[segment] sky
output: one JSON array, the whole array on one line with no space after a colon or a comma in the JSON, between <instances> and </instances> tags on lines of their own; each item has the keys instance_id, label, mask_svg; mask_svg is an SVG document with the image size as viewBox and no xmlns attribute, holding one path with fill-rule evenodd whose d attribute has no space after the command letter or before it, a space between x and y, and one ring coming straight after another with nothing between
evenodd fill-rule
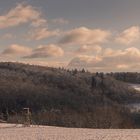
<instances>
[{"instance_id":1,"label":"sky","mask_svg":"<svg viewBox=\"0 0 140 140\"><path fill-rule=\"evenodd\" d=\"M27 63L31 64L55 67L63 67L71 69L75 68L80 69L84 68L93 72L97 71L102 72L114 72L127 71L140 72L140 20L139 16L140 10L140 0L5 0L0 2L0 61L7 61Z\"/></svg>"}]
</instances>

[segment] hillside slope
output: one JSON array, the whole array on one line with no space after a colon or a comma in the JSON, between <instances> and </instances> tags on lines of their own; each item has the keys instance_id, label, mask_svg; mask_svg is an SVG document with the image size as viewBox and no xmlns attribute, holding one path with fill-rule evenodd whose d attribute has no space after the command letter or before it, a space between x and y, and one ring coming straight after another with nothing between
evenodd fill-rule
<instances>
[{"instance_id":1,"label":"hillside slope","mask_svg":"<svg viewBox=\"0 0 140 140\"><path fill-rule=\"evenodd\" d=\"M5 114L8 114L8 122L20 122L23 120L22 115L22 108L27 107L31 108L32 114L32 123L38 124L51 125L63 126L74 127L81 127L104 128L130 128L134 127L128 110L125 109L123 105L128 103L139 102L140 100L140 96L135 90L131 88L126 84L122 82L116 80L108 76L103 77L99 75L92 74L88 72L75 70L71 71L62 69L28 65L16 63L4 62L6 63L0 63L0 103L1 117L5 116Z\"/></svg>"}]
</instances>

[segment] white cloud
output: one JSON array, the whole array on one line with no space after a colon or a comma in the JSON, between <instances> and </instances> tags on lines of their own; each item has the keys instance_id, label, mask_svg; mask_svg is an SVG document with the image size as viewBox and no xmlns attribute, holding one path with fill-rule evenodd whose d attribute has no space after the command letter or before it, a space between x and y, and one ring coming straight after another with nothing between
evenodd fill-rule
<instances>
[{"instance_id":1,"label":"white cloud","mask_svg":"<svg viewBox=\"0 0 140 140\"><path fill-rule=\"evenodd\" d=\"M47 20L41 17L41 12L39 11L35 8L30 5L22 4L18 4L16 7L7 12L7 14L3 15L0 16L0 29L9 27L16 26L21 24L30 22L32 26L41 26L42 24L46 24L47 21L45 21Z\"/></svg>"},{"instance_id":2,"label":"white cloud","mask_svg":"<svg viewBox=\"0 0 140 140\"><path fill-rule=\"evenodd\" d=\"M1 55L6 56L6 55L9 56L20 56L29 55L30 54L32 50L30 48L16 44L14 44L10 46L4 50L1 54Z\"/></svg>"},{"instance_id":3,"label":"white cloud","mask_svg":"<svg viewBox=\"0 0 140 140\"><path fill-rule=\"evenodd\" d=\"M103 56L103 60L100 65L107 65L111 67L112 66L121 65L125 65L123 64L128 65L133 64L140 63L139 61L140 59L140 50L136 48L132 47L133 48L128 48L124 50L120 51L120 54L118 50L115 54L115 51L114 54L109 56Z\"/></svg>"},{"instance_id":4,"label":"white cloud","mask_svg":"<svg viewBox=\"0 0 140 140\"><path fill-rule=\"evenodd\" d=\"M129 65L123 64L119 65L117 65L117 68L120 69L128 69L129 67Z\"/></svg>"},{"instance_id":5,"label":"white cloud","mask_svg":"<svg viewBox=\"0 0 140 140\"><path fill-rule=\"evenodd\" d=\"M70 62L68 66L71 67L83 68L84 67L88 69L88 68L92 68L93 70L97 70L97 69L101 71L113 71L124 70L124 69L129 71L133 71L135 66L136 69L140 68L140 50L137 48L133 47L122 50L114 50L110 49L110 48L105 51L102 52L103 55L101 56L95 56L97 57L91 56L82 56L73 58Z\"/></svg>"},{"instance_id":6,"label":"white cloud","mask_svg":"<svg viewBox=\"0 0 140 140\"><path fill-rule=\"evenodd\" d=\"M82 46L78 49L76 51L77 54L88 53L96 53L97 54L101 52L102 50L102 48L98 45L91 45L93 46L88 45L84 45Z\"/></svg>"},{"instance_id":7,"label":"white cloud","mask_svg":"<svg viewBox=\"0 0 140 140\"><path fill-rule=\"evenodd\" d=\"M116 42L126 45L129 45L138 41L140 41L140 28L137 26L133 26L125 30L121 33L120 33L116 39L115 38Z\"/></svg>"},{"instance_id":8,"label":"white cloud","mask_svg":"<svg viewBox=\"0 0 140 140\"><path fill-rule=\"evenodd\" d=\"M47 21L46 20L46 19L41 18L43 19L39 18L36 20L32 21L31 25L35 27L38 27L42 25L45 25Z\"/></svg>"},{"instance_id":9,"label":"white cloud","mask_svg":"<svg viewBox=\"0 0 140 140\"><path fill-rule=\"evenodd\" d=\"M59 57L63 56L64 52L63 49L58 46L53 44L45 45L41 45L33 49L29 48L31 47L22 46L17 44L14 44L10 46L1 52L0 56L3 57L14 57L29 58L39 58L54 57Z\"/></svg>"},{"instance_id":10,"label":"white cloud","mask_svg":"<svg viewBox=\"0 0 140 140\"><path fill-rule=\"evenodd\" d=\"M31 54L26 56L25 58L38 58L53 57L58 57L63 56L64 52L63 49L56 45L52 44L44 46L42 46L42 45L38 47L35 49L34 48Z\"/></svg>"},{"instance_id":11,"label":"white cloud","mask_svg":"<svg viewBox=\"0 0 140 140\"><path fill-rule=\"evenodd\" d=\"M78 56L72 59L68 65L68 67L81 68L85 67L86 68L91 67L101 61L101 58L92 56L85 55L81 55L79 56Z\"/></svg>"},{"instance_id":12,"label":"white cloud","mask_svg":"<svg viewBox=\"0 0 140 140\"><path fill-rule=\"evenodd\" d=\"M105 48L102 53L102 54L104 57L117 56L121 54L122 52L123 51L119 49L115 50L111 49L113 48Z\"/></svg>"},{"instance_id":13,"label":"white cloud","mask_svg":"<svg viewBox=\"0 0 140 140\"><path fill-rule=\"evenodd\" d=\"M61 44L73 44L86 45L90 45L103 43L107 41L109 36L110 36L111 33L108 31L103 30L99 29L89 29L85 27L79 27L81 28L77 28L70 31L66 32L60 41Z\"/></svg>"},{"instance_id":14,"label":"white cloud","mask_svg":"<svg viewBox=\"0 0 140 140\"><path fill-rule=\"evenodd\" d=\"M39 40L54 36L58 36L59 34L59 30L55 30L51 31L46 28L38 28L40 29L36 29L34 30L29 32L29 37L30 39Z\"/></svg>"}]
</instances>

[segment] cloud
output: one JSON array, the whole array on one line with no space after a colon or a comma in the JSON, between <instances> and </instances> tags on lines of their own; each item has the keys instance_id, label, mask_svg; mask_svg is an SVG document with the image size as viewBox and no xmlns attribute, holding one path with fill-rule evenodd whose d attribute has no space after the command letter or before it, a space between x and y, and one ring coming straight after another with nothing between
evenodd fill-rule
<instances>
[{"instance_id":1,"label":"cloud","mask_svg":"<svg viewBox=\"0 0 140 140\"><path fill-rule=\"evenodd\" d=\"M125 45L129 45L138 41L140 41L140 28L137 26L133 26L125 30L121 33L120 33L116 39L114 40L117 42Z\"/></svg>"},{"instance_id":2,"label":"cloud","mask_svg":"<svg viewBox=\"0 0 140 140\"><path fill-rule=\"evenodd\" d=\"M40 29L36 29L34 30L29 32L29 37L30 39L39 40L54 36L58 36L59 34L59 30L55 30L51 31L46 28L38 28Z\"/></svg>"},{"instance_id":3,"label":"cloud","mask_svg":"<svg viewBox=\"0 0 140 140\"><path fill-rule=\"evenodd\" d=\"M73 44L86 45L90 45L103 43L107 41L111 33L108 31L103 30L99 29L89 29L85 27L79 27L81 28L77 28L70 31L66 32L60 41L61 44Z\"/></svg>"},{"instance_id":4,"label":"cloud","mask_svg":"<svg viewBox=\"0 0 140 140\"><path fill-rule=\"evenodd\" d=\"M10 57L8 56L12 57L10 56L14 57L29 58L39 58L54 57L59 57L63 56L64 52L63 49L58 46L53 44L45 45L40 45L40 46L33 49L29 48L31 47L22 46L17 44L14 44L10 46L1 52L0 56L3 57Z\"/></svg>"},{"instance_id":5,"label":"cloud","mask_svg":"<svg viewBox=\"0 0 140 140\"><path fill-rule=\"evenodd\" d=\"M103 59L102 64L110 66L121 65L125 64L128 65L133 64L140 63L140 50L134 47L130 47L132 48L128 48L124 50L120 51L116 51L116 54L114 50L114 55L107 56L103 56Z\"/></svg>"},{"instance_id":6,"label":"cloud","mask_svg":"<svg viewBox=\"0 0 140 140\"><path fill-rule=\"evenodd\" d=\"M10 33L7 33L5 34L1 36L0 35L0 39L5 39L3 40L8 39L15 39L16 37L17 36Z\"/></svg>"},{"instance_id":7,"label":"cloud","mask_svg":"<svg viewBox=\"0 0 140 140\"><path fill-rule=\"evenodd\" d=\"M26 57L23 58L38 58L53 57L59 57L63 56L64 52L63 49L56 45L52 44L44 46L40 45L42 46L40 46L35 49L33 49L31 54L26 56Z\"/></svg>"},{"instance_id":8,"label":"cloud","mask_svg":"<svg viewBox=\"0 0 140 140\"><path fill-rule=\"evenodd\" d=\"M42 24L46 24L46 19L42 18L41 13L41 12L36 9L37 8L31 6L31 5L22 4L18 4L16 7L8 11L5 15L1 15L0 18L0 29L3 29L4 28L16 26L21 24L30 22L32 26L41 26Z\"/></svg>"},{"instance_id":9,"label":"cloud","mask_svg":"<svg viewBox=\"0 0 140 140\"><path fill-rule=\"evenodd\" d=\"M92 46L88 45L84 45L82 46L78 49L76 51L77 54L90 53L96 53L97 54L101 52L102 50L102 48L98 45L94 45Z\"/></svg>"},{"instance_id":10,"label":"cloud","mask_svg":"<svg viewBox=\"0 0 140 140\"><path fill-rule=\"evenodd\" d=\"M79 56L78 56L72 59L68 65L68 67L81 68L86 67L88 67L86 68L91 67L101 61L101 58L96 57L92 56L85 55L81 55Z\"/></svg>"},{"instance_id":11,"label":"cloud","mask_svg":"<svg viewBox=\"0 0 140 140\"><path fill-rule=\"evenodd\" d=\"M69 21L63 18L57 18L52 20L53 23L62 24L68 24L69 22Z\"/></svg>"},{"instance_id":12,"label":"cloud","mask_svg":"<svg viewBox=\"0 0 140 140\"><path fill-rule=\"evenodd\" d=\"M26 64L37 65L43 66L56 67L65 67L67 64L67 62L51 61L45 61L47 60L43 61L42 60L38 60L34 59L36 60L32 59L26 59L28 60L23 59L25 60L21 60L19 61ZM17 61L16 60L16 62L17 62Z\"/></svg>"},{"instance_id":13,"label":"cloud","mask_svg":"<svg viewBox=\"0 0 140 140\"><path fill-rule=\"evenodd\" d=\"M114 50L111 48L105 48L102 53L102 54L104 57L117 56L121 54L122 52L122 50L120 49Z\"/></svg>"},{"instance_id":14,"label":"cloud","mask_svg":"<svg viewBox=\"0 0 140 140\"><path fill-rule=\"evenodd\" d=\"M70 62L68 66L69 67L83 68L83 67L88 69L92 69L94 71L98 70L101 71L122 71L120 70L132 71L137 68L137 69L140 68L140 50L137 48L133 47L122 50L115 50L108 48L110 49L105 50L102 52L102 56L82 56L73 58Z\"/></svg>"},{"instance_id":15,"label":"cloud","mask_svg":"<svg viewBox=\"0 0 140 140\"><path fill-rule=\"evenodd\" d=\"M32 50L30 48L16 44L14 44L12 45L6 49L0 54L4 56L6 55L7 56L15 56L22 55L22 56L26 54L26 55L31 53Z\"/></svg>"},{"instance_id":16,"label":"cloud","mask_svg":"<svg viewBox=\"0 0 140 140\"><path fill-rule=\"evenodd\" d=\"M41 18L43 19L38 18L37 20L32 21L31 25L34 27L39 27L46 24L47 23L46 19Z\"/></svg>"}]
</instances>

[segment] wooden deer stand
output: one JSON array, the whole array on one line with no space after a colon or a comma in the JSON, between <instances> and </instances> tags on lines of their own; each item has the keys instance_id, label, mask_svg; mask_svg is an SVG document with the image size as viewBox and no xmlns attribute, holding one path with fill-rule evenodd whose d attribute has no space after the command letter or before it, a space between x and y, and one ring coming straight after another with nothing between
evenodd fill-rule
<instances>
[{"instance_id":1,"label":"wooden deer stand","mask_svg":"<svg viewBox=\"0 0 140 140\"><path fill-rule=\"evenodd\" d=\"M31 121L31 113L29 108L23 108L24 122L24 126L26 127L30 127Z\"/></svg>"}]
</instances>

